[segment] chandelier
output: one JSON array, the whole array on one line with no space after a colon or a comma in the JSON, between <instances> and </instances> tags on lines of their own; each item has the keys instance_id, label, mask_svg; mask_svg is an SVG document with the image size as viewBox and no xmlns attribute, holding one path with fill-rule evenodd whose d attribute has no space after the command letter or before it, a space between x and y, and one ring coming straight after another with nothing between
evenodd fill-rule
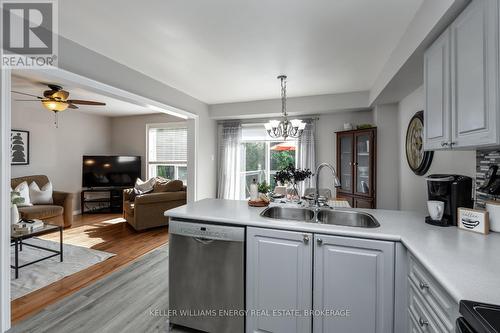
<instances>
[{"instance_id":1,"label":"chandelier","mask_svg":"<svg viewBox=\"0 0 500 333\"><path fill-rule=\"evenodd\" d=\"M306 125L302 120L296 119L288 120L288 116L286 108L286 83L287 75L281 75L277 77L281 82L281 91L282 113L282 121L275 120L271 120L264 125L267 131L268 135L272 138L283 138L285 141L288 137L295 138L299 138L302 134Z\"/></svg>"}]
</instances>

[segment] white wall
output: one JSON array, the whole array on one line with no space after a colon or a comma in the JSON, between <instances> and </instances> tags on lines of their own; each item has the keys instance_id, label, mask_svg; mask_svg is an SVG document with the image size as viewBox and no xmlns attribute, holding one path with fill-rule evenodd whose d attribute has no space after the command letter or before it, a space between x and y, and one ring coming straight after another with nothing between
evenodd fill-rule
<instances>
[{"instance_id":1,"label":"white wall","mask_svg":"<svg viewBox=\"0 0 500 333\"><path fill-rule=\"evenodd\" d=\"M369 96L369 91L354 92L333 94L293 97L287 98L287 113L292 116L298 115L302 116L324 114L352 110L359 110L363 109L368 110L369 106L368 100ZM214 119L220 120L227 119L251 119L281 116L281 98L274 99L250 101L209 105L210 116Z\"/></svg>"},{"instance_id":2,"label":"white wall","mask_svg":"<svg viewBox=\"0 0 500 333\"><path fill-rule=\"evenodd\" d=\"M377 196L376 200L377 208L384 209L398 209L399 193L399 178L398 176L400 164L399 156L398 152L400 143L399 138L398 113L398 104L376 105L373 112L374 122L377 127L377 181L376 188Z\"/></svg>"},{"instance_id":3,"label":"white wall","mask_svg":"<svg viewBox=\"0 0 500 333\"><path fill-rule=\"evenodd\" d=\"M406 161L405 148L404 144L406 135L407 126L412 116L418 111L423 110L424 106L424 92L423 87L420 87L402 100L399 104L399 125L400 147L399 151L400 169L399 174L400 176L399 189L400 196L399 201L399 208L402 210L412 210L427 213L426 203L427 199L427 192L426 183L423 176L416 176L410 169ZM441 173L449 173L460 174L472 177L475 177L476 159L476 155L475 151L438 151L434 153L434 158L428 174Z\"/></svg>"},{"instance_id":4,"label":"white wall","mask_svg":"<svg viewBox=\"0 0 500 333\"><path fill-rule=\"evenodd\" d=\"M353 125L357 125L365 123L373 123L372 111L358 111L356 112L345 112L326 114L320 116L316 123L316 154L317 164L324 162L326 162L336 166L336 136L335 132L343 130L344 123L352 123ZM333 177L325 170L320 179L320 188L333 188Z\"/></svg>"},{"instance_id":5,"label":"white wall","mask_svg":"<svg viewBox=\"0 0 500 333\"><path fill-rule=\"evenodd\" d=\"M68 110L59 114L59 128L54 127L54 114L46 110L38 103L30 102L23 102L12 100L12 129L28 130L30 134L30 164L25 166L17 165L12 166L12 177L40 174L48 175L56 190L71 192L76 194L74 209L78 211L80 203L79 196L82 185L82 155L89 154L108 154L111 149L111 142L110 137L111 123L108 117L87 114L73 110Z\"/></svg>"},{"instance_id":6,"label":"white wall","mask_svg":"<svg viewBox=\"0 0 500 333\"><path fill-rule=\"evenodd\" d=\"M192 165L197 164L195 169L188 168L188 183L193 185L196 178L196 190L188 192L188 200L200 199L208 197L215 197L216 187L216 163L214 157L216 153L216 122L209 117L208 105L178 90L141 73L65 38L60 36L59 41L59 67L70 72L113 86L189 112L196 114L199 132L194 134L194 120L188 121L188 155L189 159L188 164Z\"/></svg>"},{"instance_id":7,"label":"white wall","mask_svg":"<svg viewBox=\"0 0 500 333\"><path fill-rule=\"evenodd\" d=\"M117 117L110 118L111 129L110 133L111 149L112 153L118 155L132 155L141 156L142 168L142 179L146 178L147 158L146 153L147 139L146 125L149 124L175 122L184 121L183 119L164 114L152 114L148 115L144 115Z\"/></svg>"}]
</instances>

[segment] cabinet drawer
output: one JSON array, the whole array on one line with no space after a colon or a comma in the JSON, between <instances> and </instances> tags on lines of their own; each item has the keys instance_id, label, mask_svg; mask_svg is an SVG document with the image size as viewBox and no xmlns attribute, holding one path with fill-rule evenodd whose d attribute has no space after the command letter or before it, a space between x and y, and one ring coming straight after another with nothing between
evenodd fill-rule
<instances>
[{"instance_id":1,"label":"cabinet drawer","mask_svg":"<svg viewBox=\"0 0 500 333\"><path fill-rule=\"evenodd\" d=\"M408 310L408 318L409 316L408 325L408 333L422 333L422 330L417 322L412 316L409 309Z\"/></svg>"},{"instance_id":2,"label":"cabinet drawer","mask_svg":"<svg viewBox=\"0 0 500 333\"><path fill-rule=\"evenodd\" d=\"M451 330L443 325L433 316L426 305L424 300L418 293L418 291L413 284L410 284L409 293L409 305L408 309L410 322L411 322L410 327L414 327L414 332L431 333L453 333L453 327Z\"/></svg>"},{"instance_id":3,"label":"cabinet drawer","mask_svg":"<svg viewBox=\"0 0 500 333\"><path fill-rule=\"evenodd\" d=\"M424 304L427 308L429 312L433 315L449 330L453 330L455 320L458 316L458 305L432 276L414 257L410 255L410 259L409 274L408 278L410 287L424 300Z\"/></svg>"}]
</instances>

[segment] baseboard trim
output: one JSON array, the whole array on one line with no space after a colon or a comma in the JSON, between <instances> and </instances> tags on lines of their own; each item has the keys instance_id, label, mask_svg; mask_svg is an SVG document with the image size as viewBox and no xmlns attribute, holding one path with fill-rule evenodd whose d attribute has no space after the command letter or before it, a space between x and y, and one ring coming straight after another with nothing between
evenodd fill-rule
<instances>
[{"instance_id":1,"label":"baseboard trim","mask_svg":"<svg viewBox=\"0 0 500 333\"><path fill-rule=\"evenodd\" d=\"M81 215L81 210L74 210L73 213L73 215Z\"/></svg>"}]
</instances>

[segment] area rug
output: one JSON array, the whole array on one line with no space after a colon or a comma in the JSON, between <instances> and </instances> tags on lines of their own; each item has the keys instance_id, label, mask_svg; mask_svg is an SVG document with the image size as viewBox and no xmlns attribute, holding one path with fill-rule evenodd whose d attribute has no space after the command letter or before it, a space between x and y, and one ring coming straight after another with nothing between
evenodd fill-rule
<instances>
[{"instance_id":1,"label":"area rug","mask_svg":"<svg viewBox=\"0 0 500 333\"><path fill-rule=\"evenodd\" d=\"M114 256L114 254L78 246L65 244L63 246L63 262L60 262L59 256L48 259L20 269L18 279L15 279L14 270L11 268L11 301L34 291L44 287L65 277L85 269L100 262L104 261ZM19 254L19 265L33 261L52 253L28 246L23 246L23 250ZM57 250L59 250L59 243L37 238L32 238L24 242ZM11 261L14 265L14 248L12 245L11 250Z\"/></svg>"}]
</instances>

